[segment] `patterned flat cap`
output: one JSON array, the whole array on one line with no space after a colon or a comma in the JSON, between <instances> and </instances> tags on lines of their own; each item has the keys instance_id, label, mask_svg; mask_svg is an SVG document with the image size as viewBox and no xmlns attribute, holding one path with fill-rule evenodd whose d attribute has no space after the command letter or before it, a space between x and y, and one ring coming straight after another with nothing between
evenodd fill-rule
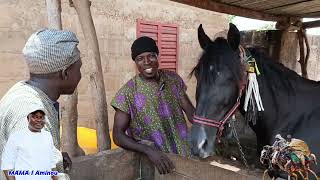
<instances>
[{"instance_id":1,"label":"patterned flat cap","mask_svg":"<svg viewBox=\"0 0 320 180\"><path fill-rule=\"evenodd\" d=\"M80 52L77 47L79 42L75 34L71 31L48 29L43 29L39 31L32 34L25 45L23 49L23 54L25 58L27 64L29 68L30 73L35 74L47 74L57 72L67 68L78 60L80 56Z\"/></svg>"}]
</instances>

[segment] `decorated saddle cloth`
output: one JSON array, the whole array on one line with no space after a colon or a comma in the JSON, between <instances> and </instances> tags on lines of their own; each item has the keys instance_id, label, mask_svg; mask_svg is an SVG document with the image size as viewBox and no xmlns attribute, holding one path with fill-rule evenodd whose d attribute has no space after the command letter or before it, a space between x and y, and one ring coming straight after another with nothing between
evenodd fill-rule
<instances>
[{"instance_id":1,"label":"decorated saddle cloth","mask_svg":"<svg viewBox=\"0 0 320 180\"><path fill-rule=\"evenodd\" d=\"M310 169L312 163L316 163L316 155L312 154L307 144L302 140L293 138L288 141L277 134L276 140L272 146L264 146L263 150L261 153L260 160L262 164L268 165L269 170L272 169L280 169L288 173L289 177L296 177L299 175L303 177L304 179L308 179L309 173L310 173L316 177L318 176Z\"/></svg>"}]
</instances>

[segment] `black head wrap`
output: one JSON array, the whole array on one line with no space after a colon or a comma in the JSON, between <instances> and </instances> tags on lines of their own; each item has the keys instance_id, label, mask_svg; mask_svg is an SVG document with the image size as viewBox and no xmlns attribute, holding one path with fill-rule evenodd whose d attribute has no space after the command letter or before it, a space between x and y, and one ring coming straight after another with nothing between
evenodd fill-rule
<instances>
[{"instance_id":1,"label":"black head wrap","mask_svg":"<svg viewBox=\"0 0 320 180\"><path fill-rule=\"evenodd\" d=\"M140 37L134 41L131 47L131 56L133 60L139 55L145 52L153 52L159 54L159 51L155 41L151 38L149 37L144 36Z\"/></svg>"}]
</instances>

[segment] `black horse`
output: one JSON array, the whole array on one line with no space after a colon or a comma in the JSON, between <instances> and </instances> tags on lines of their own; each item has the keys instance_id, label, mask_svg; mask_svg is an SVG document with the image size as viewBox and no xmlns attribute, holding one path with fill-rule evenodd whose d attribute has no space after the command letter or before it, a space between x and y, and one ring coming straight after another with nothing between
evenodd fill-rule
<instances>
[{"instance_id":1,"label":"black horse","mask_svg":"<svg viewBox=\"0 0 320 180\"><path fill-rule=\"evenodd\" d=\"M315 81L304 79L296 73L279 63L276 63L263 54L254 49L248 49L248 53L252 55L255 59L260 73L257 78L262 101L265 110L256 114L257 119L255 123L251 122L249 124L257 136L258 153L262 150L263 146L268 144L272 144L276 134L280 134L284 137L290 135L294 138L302 139L308 144L312 152L320 159L320 83ZM198 63L192 72L195 76L197 80L196 95L196 105L195 120L205 119L201 122L206 122L213 119L221 121L229 118L231 109L235 109L237 102L241 104L237 107L244 116L246 114L243 110L245 92L241 94L244 81L246 81L246 68L239 55L240 34L235 25L230 24L227 39L219 37L212 41L205 33L200 24L198 30L198 39L203 52ZM193 154L204 158L208 156L213 152L216 139L219 133L219 128L213 127L209 124L196 122L192 125L191 136L192 150ZM318 175L320 172L320 165L315 168Z\"/></svg>"}]
</instances>

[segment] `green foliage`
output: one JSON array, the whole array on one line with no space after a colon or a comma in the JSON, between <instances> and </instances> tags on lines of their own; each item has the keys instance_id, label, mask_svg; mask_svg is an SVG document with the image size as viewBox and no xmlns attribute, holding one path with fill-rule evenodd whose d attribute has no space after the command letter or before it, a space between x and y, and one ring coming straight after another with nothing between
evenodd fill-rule
<instances>
[{"instance_id":1,"label":"green foliage","mask_svg":"<svg viewBox=\"0 0 320 180\"><path fill-rule=\"evenodd\" d=\"M228 22L231 23L235 23L233 22L236 17L235 15L228 15Z\"/></svg>"},{"instance_id":2,"label":"green foliage","mask_svg":"<svg viewBox=\"0 0 320 180\"><path fill-rule=\"evenodd\" d=\"M269 24L266 24L263 26L257 29L257 31L268 30L275 30L275 24L271 23L267 23Z\"/></svg>"}]
</instances>

